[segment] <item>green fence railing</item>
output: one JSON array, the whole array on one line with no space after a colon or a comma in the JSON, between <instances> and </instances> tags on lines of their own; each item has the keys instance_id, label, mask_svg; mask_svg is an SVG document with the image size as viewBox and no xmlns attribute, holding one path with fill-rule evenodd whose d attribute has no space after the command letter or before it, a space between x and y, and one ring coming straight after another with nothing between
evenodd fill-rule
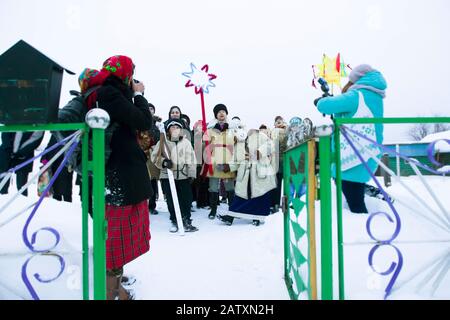
<instances>
[{"instance_id":1,"label":"green fence railing","mask_svg":"<svg viewBox=\"0 0 450 320\"><path fill-rule=\"evenodd\" d=\"M310 148L315 150L313 141L307 142L286 151L284 155L284 196L283 200L284 220L284 234L285 280L291 299L314 299L312 292L317 282L311 282L310 275L314 274L316 266L311 257L320 256L320 296L321 300L330 300L335 298L333 288L337 284L339 291L338 299L345 300L344 241L343 243L342 194L341 147L341 126L349 124L403 124L432 123L450 123L450 117L433 117L429 118L380 118L334 119L334 128L329 130L333 134L318 138L318 157L306 150ZM320 232L319 237L321 244L316 253L314 224L310 224L314 214L314 200L320 200ZM333 215L332 202L332 181L333 177L336 185L336 192L335 197L337 209L337 244L333 242L332 233L332 219ZM333 279L333 273L336 269L333 265L333 249L337 245L338 279ZM305 190L308 196L302 200L302 194L298 196L297 191L302 182L306 184ZM320 168L318 172L306 168L316 161ZM336 164L335 177L331 173L332 163ZM305 220L307 215L307 228L302 226L301 219ZM307 246L300 240L304 237L308 239ZM295 215L290 214L292 208Z\"/></svg>"},{"instance_id":2,"label":"green fence railing","mask_svg":"<svg viewBox=\"0 0 450 320\"><path fill-rule=\"evenodd\" d=\"M34 125L8 125L0 126L0 132L21 132L44 131L71 131L82 130L81 147L82 145L82 244L82 275L83 299L87 301L90 297L89 272L89 233L88 222L89 218L88 207L89 189L88 185L89 181L89 176L92 175L93 187L92 201L93 205L93 279L93 298L97 300L106 300L106 267L105 244L107 233L107 227L105 217L105 201L104 194L105 174L104 151L104 130L102 129L90 129L88 125L83 123L74 123L72 124L56 124ZM89 161L88 155L89 133L92 130L92 146L94 151L92 161Z\"/></svg>"},{"instance_id":3,"label":"green fence railing","mask_svg":"<svg viewBox=\"0 0 450 320\"><path fill-rule=\"evenodd\" d=\"M315 172L315 141L311 140L285 152L283 161L284 163L284 191L283 201L284 223L284 268L285 280L291 299L297 300L302 299L317 299L317 278L315 230L315 197L316 193Z\"/></svg>"}]
</instances>

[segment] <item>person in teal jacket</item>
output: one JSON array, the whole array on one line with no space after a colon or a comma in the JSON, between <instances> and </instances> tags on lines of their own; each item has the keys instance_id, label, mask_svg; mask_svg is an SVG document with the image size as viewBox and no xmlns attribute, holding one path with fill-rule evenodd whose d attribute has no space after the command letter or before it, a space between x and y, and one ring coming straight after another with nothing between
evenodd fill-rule
<instances>
[{"instance_id":1,"label":"person in teal jacket","mask_svg":"<svg viewBox=\"0 0 450 320\"><path fill-rule=\"evenodd\" d=\"M342 90L342 95L334 97L327 97L320 99L317 103L318 110L323 114L332 115L336 118L350 118L367 117L382 118L384 114L384 108L383 101L387 84L385 79L381 73L368 65L364 64L353 69L349 77L349 82ZM351 211L355 213L368 213L364 200L364 193L365 185L371 178L369 173L363 165L359 164L342 171L342 182L343 192ZM380 145L383 141L383 124L375 124L375 131L373 136ZM376 172L377 164L373 159L369 159L368 164L372 172ZM333 166L333 171L335 175L335 166ZM341 135L341 140L346 139Z\"/></svg>"}]
</instances>

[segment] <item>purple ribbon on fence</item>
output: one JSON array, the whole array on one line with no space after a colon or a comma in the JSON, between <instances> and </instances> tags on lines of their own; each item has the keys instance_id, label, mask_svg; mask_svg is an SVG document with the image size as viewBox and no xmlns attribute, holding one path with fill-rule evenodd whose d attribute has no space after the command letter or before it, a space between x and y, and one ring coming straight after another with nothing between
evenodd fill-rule
<instances>
[{"instance_id":1,"label":"purple ribbon on fence","mask_svg":"<svg viewBox=\"0 0 450 320\"><path fill-rule=\"evenodd\" d=\"M349 129L344 126L341 129L342 134L361 162L364 167L368 172L382 193L385 199L389 199L387 202L395 217L395 221L388 213L382 212L377 212L370 215L366 224L366 228L369 235L378 244L370 251L368 259L370 266L374 272L383 276L386 276L394 273L388 285L385 290L385 294L384 299L386 299L391 293L393 287L399 275L403 265L403 258L399 249L391 244L399 235L401 228L401 222L400 217L391 200L391 199L376 178L366 161L365 161L356 147L349 137L346 131L348 130L357 133L354 131ZM386 271L380 272L376 270L373 264L373 257L376 251L382 246L386 246L386 245L394 248L398 255L399 259L398 263L392 263L390 268ZM373 234L371 228L371 224L374 218L379 215L384 216L392 223L396 222L396 226L393 234L388 240L381 240L376 238ZM357 134L362 137L365 138L365 136ZM370 139L366 138L367 140L371 141Z\"/></svg>"},{"instance_id":2,"label":"purple ribbon on fence","mask_svg":"<svg viewBox=\"0 0 450 320\"><path fill-rule=\"evenodd\" d=\"M341 126L341 128L346 130L372 143L388 153L395 155L404 160L410 162L414 161L417 166L431 173L438 175L449 174L450 170L445 171L441 172L429 167L429 166L423 164L410 158L387 147L365 136L360 133L349 128L345 126ZM434 158L433 152L435 144L439 141L443 140L438 140L430 144L428 148L428 157L434 165L440 166L443 164L438 163ZM449 143L450 143L450 140L442 139Z\"/></svg>"},{"instance_id":3,"label":"purple ribbon on fence","mask_svg":"<svg viewBox=\"0 0 450 320\"><path fill-rule=\"evenodd\" d=\"M59 243L61 237L57 230L50 227L44 227L34 232L30 241L27 236L28 227L46 195L56 180L72 154L80 142L78 141L73 142L63 160L56 171L45 190L43 192L27 220L22 233L22 238L27 248L34 253L43 253L54 249ZM34 243L35 245L37 234L41 231L47 231L54 235L56 240L54 245L52 247L38 250L34 248ZM32 286L27 276L26 271L29 262L34 256L25 262L22 268L22 278L33 299L40 300L36 292ZM63 272L65 267L65 263L63 258L57 255L54 255L60 258L61 268L59 274L55 278L48 280L42 280L38 274L34 275L36 279L42 283L48 283L57 279Z\"/></svg>"}]
</instances>

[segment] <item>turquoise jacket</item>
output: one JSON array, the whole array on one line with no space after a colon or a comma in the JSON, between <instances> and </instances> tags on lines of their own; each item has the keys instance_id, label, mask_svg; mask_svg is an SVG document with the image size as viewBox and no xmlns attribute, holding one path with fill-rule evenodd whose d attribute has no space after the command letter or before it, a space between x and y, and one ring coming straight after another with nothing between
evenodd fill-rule
<instances>
[{"instance_id":1,"label":"turquoise jacket","mask_svg":"<svg viewBox=\"0 0 450 320\"><path fill-rule=\"evenodd\" d=\"M325 114L332 115L336 118L351 118L356 114L359 102L359 91L363 94L365 102L373 114L375 118L382 118L384 114L383 96L368 89L357 89L355 90L350 90L340 96L323 98L319 101L317 106L319 111ZM387 84L382 74L378 71L374 71L366 74L355 85L362 85L372 87L381 90L386 90ZM341 173L342 175L342 180L364 183L368 182L371 178L369 174L362 164ZM376 134L378 144L383 142L383 124L376 124ZM368 162L370 168L374 173L377 168L377 164L372 158ZM335 177L335 165L333 165L333 174ZM333 147L334 150L334 142Z\"/></svg>"}]
</instances>

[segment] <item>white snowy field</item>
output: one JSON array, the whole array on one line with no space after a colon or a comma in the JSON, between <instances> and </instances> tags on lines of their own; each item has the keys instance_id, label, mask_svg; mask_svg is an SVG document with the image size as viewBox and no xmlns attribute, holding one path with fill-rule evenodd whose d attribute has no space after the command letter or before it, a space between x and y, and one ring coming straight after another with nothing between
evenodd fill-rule
<instances>
[{"instance_id":1,"label":"white snowy field","mask_svg":"<svg viewBox=\"0 0 450 320\"><path fill-rule=\"evenodd\" d=\"M125 273L134 275L138 280L134 287L138 299L179 299L183 300L200 299L243 299L272 300L289 299L283 278L283 222L281 213L272 216L259 227L254 227L251 223L237 220L232 227L225 226L218 220L210 221L206 210L198 210L192 213L193 223L200 231L182 236L168 232L170 224L165 202L160 201L157 206L161 214L151 217L151 251L125 267ZM31 278L34 273L41 273L43 278L51 278L57 275L60 269L58 260L51 257L36 257L30 262L28 275L40 298L45 299L80 299L82 294L80 281L81 263L81 212L79 201L74 195L75 203L69 204L46 199L31 224L29 235L41 227L51 226L60 232L62 239L57 251L67 252L76 251L78 254L65 254L66 269L60 278L49 284L43 284ZM0 299L27 299L31 298L21 278L21 266L29 256L27 249L22 240L22 229L31 210L8 224L0 228ZM0 216L0 224L38 198L33 196L29 199L22 197ZM38 237L37 243L45 246L54 243L54 236L42 230L42 237ZM0 206L7 202L10 196L0 197ZM36 186L31 185L33 192Z\"/></svg>"},{"instance_id":2,"label":"white snowy field","mask_svg":"<svg viewBox=\"0 0 450 320\"><path fill-rule=\"evenodd\" d=\"M283 221L281 212L271 216L258 228L246 221L238 220L230 227L223 225L219 220L209 221L206 210L198 210L192 213L194 223L201 231L183 236L167 232L170 225L165 203L160 201L158 205L159 215L151 217L151 251L125 267L125 273L134 275L138 280L134 287L138 299L223 300L235 299L240 300L276 300L289 299L283 277ZM393 244L401 250L403 257L403 266L390 299L450 299L450 230L445 225L441 228L429 222L429 218L434 216L399 184L394 182L393 186L386 190L395 198L395 205L401 217L401 232ZM27 272L30 282L41 299L81 299L81 212L78 197L73 204L61 203L46 199L30 225L28 238L39 228L51 226L61 233L61 241L55 251L65 258L65 269L58 279L50 283L40 283L32 276L38 272L44 280L55 277L60 269L58 260L53 256L37 256L30 261ZM344 209L344 233L345 291L346 299L383 299L385 288L392 276L381 277L371 271L368 262L368 254L374 244L366 232L367 215L353 215ZM0 299L32 299L22 279L22 265L31 256L22 239L22 229L31 210L5 225L9 218L38 199L35 195L36 185L31 185L31 198L21 197L0 215ZM443 177L427 177L426 180L433 189L447 211L450 206L448 194L450 179ZM393 248L381 248L375 255L374 262L380 272L387 270L392 262L398 262ZM444 217L417 177L403 179L437 214ZM392 234L393 224L379 216L373 220L373 234L379 238L387 238ZM37 235L37 248L49 248L54 242L54 236L43 230ZM371 212L387 209L386 202L368 197L367 202ZM336 299L338 290L337 275L337 255L335 249L334 256ZM0 207L4 205L12 195L0 196ZM419 273L427 264L431 267ZM439 226L439 218L434 218Z\"/></svg>"}]
</instances>

